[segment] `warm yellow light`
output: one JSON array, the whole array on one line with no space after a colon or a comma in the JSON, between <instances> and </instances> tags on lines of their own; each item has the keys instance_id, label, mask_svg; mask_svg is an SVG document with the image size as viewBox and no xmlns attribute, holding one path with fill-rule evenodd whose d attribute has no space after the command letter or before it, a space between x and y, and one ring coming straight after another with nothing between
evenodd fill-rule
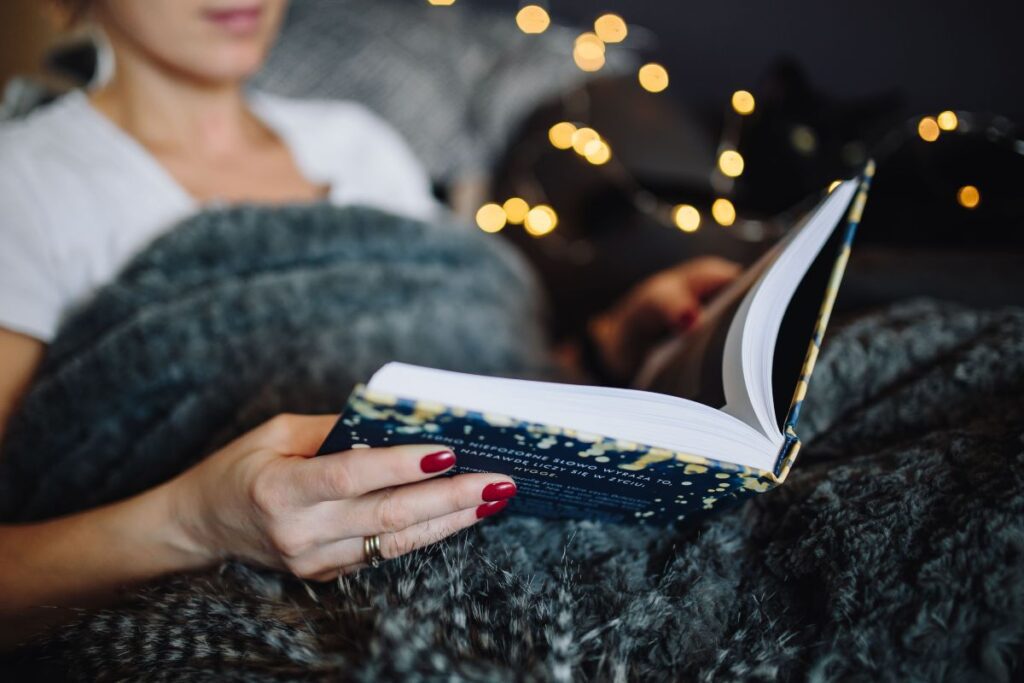
<instances>
[{"instance_id":1,"label":"warm yellow light","mask_svg":"<svg viewBox=\"0 0 1024 683\"><path fill-rule=\"evenodd\" d=\"M524 225L527 232L532 235L537 237L545 235L554 230L557 224L557 215L553 209L549 206L541 204L534 207L527 214Z\"/></svg>"},{"instance_id":2,"label":"warm yellow light","mask_svg":"<svg viewBox=\"0 0 1024 683\"><path fill-rule=\"evenodd\" d=\"M598 56L603 56L605 52L605 44L594 32L584 32L575 39L574 47L579 52L581 56L587 59L595 58Z\"/></svg>"},{"instance_id":3,"label":"warm yellow light","mask_svg":"<svg viewBox=\"0 0 1024 683\"><path fill-rule=\"evenodd\" d=\"M711 209L712 216L717 223L726 227L731 226L735 222L736 216L735 208L730 200L723 198L718 198L713 203Z\"/></svg>"},{"instance_id":4,"label":"warm yellow light","mask_svg":"<svg viewBox=\"0 0 1024 683\"><path fill-rule=\"evenodd\" d=\"M681 204L674 207L673 212L673 219L677 227L684 232L694 232L699 228L700 222L700 215L698 210L693 206L686 204Z\"/></svg>"},{"instance_id":5,"label":"warm yellow light","mask_svg":"<svg viewBox=\"0 0 1024 683\"><path fill-rule=\"evenodd\" d=\"M944 131L954 131L958 126L958 117L953 111L947 110L940 113L936 118L938 127Z\"/></svg>"},{"instance_id":6,"label":"warm yellow light","mask_svg":"<svg viewBox=\"0 0 1024 683\"><path fill-rule=\"evenodd\" d=\"M603 143L600 139L596 139L590 140L583 146L582 156L588 156L597 152Z\"/></svg>"},{"instance_id":7,"label":"warm yellow light","mask_svg":"<svg viewBox=\"0 0 1024 683\"><path fill-rule=\"evenodd\" d=\"M600 70L605 64L605 58L603 53L599 53L593 57L585 57L581 52L579 48L574 48L573 55L574 62L578 68L586 72L595 72Z\"/></svg>"},{"instance_id":8,"label":"warm yellow light","mask_svg":"<svg viewBox=\"0 0 1024 683\"><path fill-rule=\"evenodd\" d=\"M449 6L454 4L455 0L428 0L429 4L436 6Z\"/></svg>"},{"instance_id":9,"label":"warm yellow light","mask_svg":"<svg viewBox=\"0 0 1024 683\"><path fill-rule=\"evenodd\" d=\"M584 155L587 161L594 165L602 165L608 162L611 157L611 151L609 145L602 140L588 142L585 148Z\"/></svg>"},{"instance_id":10,"label":"warm yellow light","mask_svg":"<svg viewBox=\"0 0 1024 683\"><path fill-rule=\"evenodd\" d=\"M928 116L922 118L918 125L918 133L922 140L929 142L933 142L937 140L940 134L940 130L937 122L934 117Z\"/></svg>"},{"instance_id":11,"label":"warm yellow light","mask_svg":"<svg viewBox=\"0 0 1024 683\"><path fill-rule=\"evenodd\" d=\"M519 197L512 197L505 201L502 207L507 219L508 223L517 225L523 223L529 210L529 205L525 200Z\"/></svg>"},{"instance_id":12,"label":"warm yellow light","mask_svg":"<svg viewBox=\"0 0 1024 683\"><path fill-rule=\"evenodd\" d=\"M582 70L590 72L597 71L605 65L605 44L597 35L591 32L586 32L576 37L573 53L574 62Z\"/></svg>"},{"instance_id":13,"label":"warm yellow light","mask_svg":"<svg viewBox=\"0 0 1024 683\"><path fill-rule=\"evenodd\" d=\"M628 29L624 20L616 14L608 13L597 18L594 23L596 35L606 43L618 43L625 39L628 33Z\"/></svg>"},{"instance_id":14,"label":"warm yellow light","mask_svg":"<svg viewBox=\"0 0 1024 683\"><path fill-rule=\"evenodd\" d=\"M571 139L571 144L574 150L582 156L586 154L586 148L589 143L600 140L600 136L594 129L587 127L583 127L574 132Z\"/></svg>"},{"instance_id":15,"label":"warm yellow light","mask_svg":"<svg viewBox=\"0 0 1024 683\"><path fill-rule=\"evenodd\" d=\"M495 203L487 203L480 207L476 214L476 221L479 228L484 231L490 233L494 233L498 232L505 227L507 219L505 212L501 206Z\"/></svg>"},{"instance_id":16,"label":"warm yellow light","mask_svg":"<svg viewBox=\"0 0 1024 683\"><path fill-rule=\"evenodd\" d=\"M957 192L957 200L960 205L965 208L970 209L977 207L980 202L980 193L977 187L970 185L964 185Z\"/></svg>"},{"instance_id":17,"label":"warm yellow light","mask_svg":"<svg viewBox=\"0 0 1024 683\"><path fill-rule=\"evenodd\" d=\"M573 144L573 137L577 130L575 125L569 122L558 122L549 129L549 140L553 146L559 149L569 149Z\"/></svg>"},{"instance_id":18,"label":"warm yellow light","mask_svg":"<svg viewBox=\"0 0 1024 683\"><path fill-rule=\"evenodd\" d=\"M739 115L748 115L754 112L755 106L755 101L753 96L749 91L743 90L739 90L733 93L731 100L732 107Z\"/></svg>"},{"instance_id":19,"label":"warm yellow light","mask_svg":"<svg viewBox=\"0 0 1024 683\"><path fill-rule=\"evenodd\" d=\"M516 22L521 31L527 34L539 34L544 32L550 25L550 17L547 11L539 5L532 4L527 5L520 9L516 16Z\"/></svg>"},{"instance_id":20,"label":"warm yellow light","mask_svg":"<svg viewBox=\"0 0 1024 683\"><path fill-rule=\"evenodd\" d=\"M742 156L736 150L726 150L721 153L718 162L719 168L724 175L734 178L740 176L743 172L745 164Z\"/></svg>"},{"instance_id":21,"label":"warm yellow light","mask_svg":"<svg viewBox=\"0 0 1024 683\"><path fill-rule=\"evenodd\" d=\"M649 63L644 65L639 69L638 76L639 81L642 87L646 90L653 93L661 92L667 88L669 83L669 77L665 68L659 64L655 63Z\"/></svg>"},{"instance_id":22,"label":"warm yellow light","mask_svg":"<svg viewBox=\"0 0 1024 683\"><path fill-rule=\"evenodd\" d=\"M838 180L838 179L831 182L828 188L828 192L830 193L834 190L841 184L841 180Z\"/></svg>"}]
</instances>

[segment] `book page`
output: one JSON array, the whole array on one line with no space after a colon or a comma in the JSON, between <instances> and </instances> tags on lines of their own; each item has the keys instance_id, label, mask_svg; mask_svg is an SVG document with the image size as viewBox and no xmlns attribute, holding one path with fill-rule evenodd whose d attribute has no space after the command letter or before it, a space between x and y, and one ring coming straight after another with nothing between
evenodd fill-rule
<instances>
[{"instance_id":1,"label":"book page","mask_svg":"<svg viewBox=\"0 0 1024 683\"><path fill-rule=\"evenodd\" d=\"M802 226L792 231L789 241L749 293L731 325L726 345L726 361L723 365L723 380L726 398L725 412L742 420L781 445L782 435L780 424L776 421L772 381L774 360L784 316L808 270L822 252L825 245L840 229L856 191L859 180L849 180L834 189L808 217ZM808 330L800 343L791 342L790 352L803 358L811 335ZM823 283L815 293L809 290L807 295L821 301L825 296L825 287ZM821 257L833 262L837 254L833 251ZM794 387L798 379L798 370L791 380Z\"/></svg>"},{"instance_id":2,"label":"book page","mask_svg":"<svg viewBox=\"0 0 1024 683\"><path fill-rule=\"evenodd\" d=\"M671 340L651 354L633 385L640 389L678 396L718 408L760 431L774 442L781 443L781 430L775 422L762 415L764 403L772 403L771 362L788 305L810 265L822 251L823 243L835 233L856 188L856 181L848 181L835 190L810 212L777 244L712 301L696 327L683 337ZM785 358L803 356L811 332L802 324L788 331L783 342L793 351ZM808 285L805 299L821 301L825 286L822 282L817 292ZM766 354L768 358L767 376L763 367ZM831 253L821 257L828 261L835 256ZM794 336L804 335L802 341L794 341ZM788 372L793 363L783 363ZM795 374L790 386L795 386Z\"/></svg>"},{"instance_id":3,"label":"book page","mask_svg":"<svg viewBox=\"0 0 1024 683\"><path fill-rule=\"evenodd\" d=\"M747 294L775 259L782 247L781 243L771 248L723 290L705 307L697 324L685 334L669 340L652 352L632 383L634 388L682 397L716 408L722 408L726 402L723 380L722 367L727 360L725 354L726 339L732 322Z\"/></svg>"}]
</instances>

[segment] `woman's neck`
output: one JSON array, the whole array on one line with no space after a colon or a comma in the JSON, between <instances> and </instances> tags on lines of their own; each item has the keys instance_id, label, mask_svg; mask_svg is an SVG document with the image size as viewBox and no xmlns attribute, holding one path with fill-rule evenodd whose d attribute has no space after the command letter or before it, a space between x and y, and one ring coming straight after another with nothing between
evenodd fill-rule
<instances>
[{"instance_id":1,"label":"woman's neck","mask_svg":"<svg viewBox=\"0 0 1024 683\"><path fill-rule=\"evenodd\" d=\"M240 83L204 83L193 80L136 52L129 46L114 42L116 73L109 82L90 94L90 100L95 107L147 147L156 150L213 155L229 152L248 142L266 136L266 131L248 109Z\"/></svg>"}]
</instances>

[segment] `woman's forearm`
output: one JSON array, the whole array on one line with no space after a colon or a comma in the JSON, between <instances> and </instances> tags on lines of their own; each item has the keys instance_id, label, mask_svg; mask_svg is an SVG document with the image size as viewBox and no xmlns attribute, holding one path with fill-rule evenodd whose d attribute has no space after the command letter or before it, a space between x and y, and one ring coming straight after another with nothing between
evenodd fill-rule
<instances>
[{"instance_id":1,"label":"woman's forearm","mask_svg":"<svg viewBox=\"0 0 1024 683\"><path fill-rule=\"evenodd\" d=\"M67 616L71 611L63 608L99 605L113 600L121 590L171 572L197 569L210 564L212 559L189 541L179 522L174 504L173 481L129 499L84 512L39 523L0 526L0 646L6 648L18 644L37 631Z\"/></svg>"}]
</instances>

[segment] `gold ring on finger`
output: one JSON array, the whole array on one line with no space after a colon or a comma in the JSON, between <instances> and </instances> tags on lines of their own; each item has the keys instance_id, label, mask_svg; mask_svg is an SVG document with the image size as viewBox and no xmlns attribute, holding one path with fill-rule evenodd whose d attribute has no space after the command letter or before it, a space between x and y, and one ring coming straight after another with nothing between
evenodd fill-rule
<instances>
[{"instance_id":1,"label":"gold ring on finger","mask_svg":"<svg viewBox=\"0 0 1024 683\"><path fill-rule=\"evenodd\" d=\"M364 537L363 542L364 555L367 563L373 568L377 568L384 559L381 550L380 538L377 534Z\"/></svg>"}]
</instances>

